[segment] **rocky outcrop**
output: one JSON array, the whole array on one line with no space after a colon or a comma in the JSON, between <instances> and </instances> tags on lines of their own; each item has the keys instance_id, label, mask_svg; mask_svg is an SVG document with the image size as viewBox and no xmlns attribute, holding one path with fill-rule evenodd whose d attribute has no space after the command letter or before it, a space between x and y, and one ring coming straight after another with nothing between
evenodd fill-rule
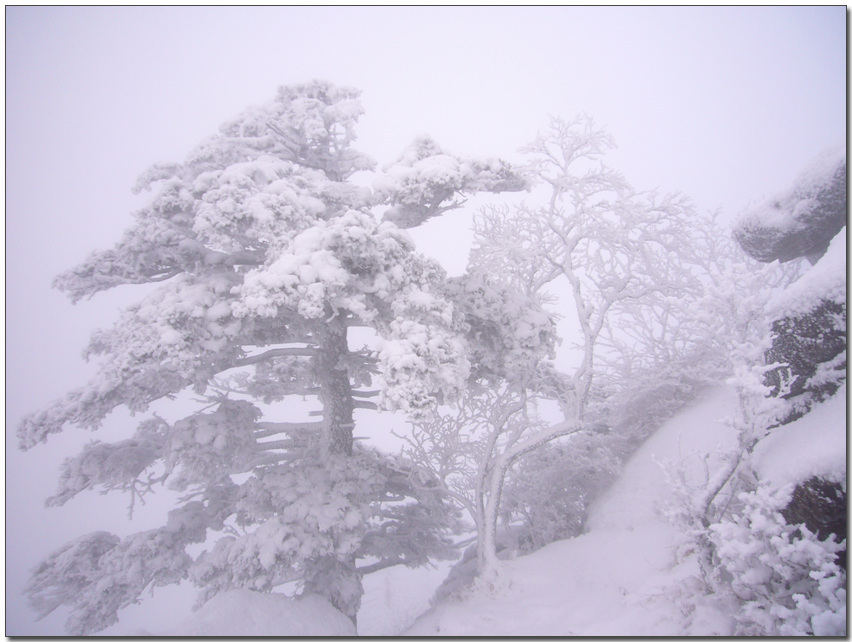
<instances>
[{"instance_id":1,"label":"rocky outcrop","mask_svg":"<svg viewBox=\"0 0 852 642\"><path fill-rule=\"evenodd\" d=\"M818 306L806 314L781 318L772 324L773 342L765 357L767 363L787 364L766 373L765 382L773 391L791 402L789 412L780 423L785 424L795 420L804 415L813 403L821 401L835 393L845 376L846 362L846 305L835 301L823 300ZM782 393L785 383L789 387Z\"/></svg>"},{"instance_id":2,"label":"rocky outcrop","mask_svg":"<svg viewBox=\"0 0 852 642\"><path fill-rule=\"evenodd\" d=\"M839 543L847 538L847 504L845 488L842 484L815 477L812 478L796 487L790 502L781 512L787 522L791 524L803 524L822 541L826 539L833 533ZM846 570L846 550L837 553L837 564Z\"/></svg>"},{"instance_id":3,"label":"rocky outcrop","mask_svg":"<svg viewBox=\"0 0 852 642\"><path fill-rule=\"evenodd\" d=\"M746 211L740 218L734 229L734 236L745 252L760 262L788 261L805 256L814 264L824 254L831 241L846 224L846 196L847 186L845 149L824 155L799 177L791 190L776 196Z\"/></svg>"},{"instance_id":4,"label":"rocky outcrop","mask_svg":"<svg viewBox=\"0 0 852 642\"><path fill-rule=\"evenodd\" d=\"M765 354L766 364L782 364L765 374L765 383L778 395L790 401L789 410L780 423L787 424L805 415L813 404L833 395L845 379L846 363L846 253L845 233L847 201L846 161L844 149L824 156L801 175L791 190L747 211L735 227L734 236L746 253L761 262L787 261L805 256L813 265L804 275L776 297L769 312L775 320L772 326L772 346ZM822 541L833 535L839 543L847 538L847 509L845 483L814 476L797 485L789 503L781 512L788 524L803 524ZM846 569L846 550L837 553L837 564Z\"/></svg>"},{"instance_id":5,"label":"rocky outcrop","mask_svg":"<svg viewBox=\"0 0 852 642\"><path fill-rule=\"evenodd\" d=\"M789 411L780 423L786 424L802 416L813 404L833 394L845 378L846 360L846 252L845 233L847 200L845 147L822 155L801 174L791 189L743 213L735 227L734 236L744 250L757 261L786 261L806 256L813 265L802 277L776 296L768 313L775 319L772 326L773 339L771 348L765 354L766 364L781 364L766 374L765 382L774 392L791 402Z\"/></svg>"}]
</instances>

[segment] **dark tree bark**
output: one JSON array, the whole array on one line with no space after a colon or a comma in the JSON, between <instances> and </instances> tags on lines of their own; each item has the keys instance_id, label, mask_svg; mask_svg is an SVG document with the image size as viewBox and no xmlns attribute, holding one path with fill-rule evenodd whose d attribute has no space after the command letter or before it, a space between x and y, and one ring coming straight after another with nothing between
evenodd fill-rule
<instances>
[{"instance_id":1,"label":"dark tree bark","mask_svg":"<svg viewBox=\"0 0 852 642\"><path fill-rule=\"evenodd\" d=\"M321 351L317 359L317 369L320 386L320 398L323 408L324 423L322 441L322 447L325 454L352 455L354 421L353 417L354 403L351 385L346 365L346 358L349 354L347 335L348 330L345 316L336 316L328 322L319 338Z\"/></svg>"}]
</instances>

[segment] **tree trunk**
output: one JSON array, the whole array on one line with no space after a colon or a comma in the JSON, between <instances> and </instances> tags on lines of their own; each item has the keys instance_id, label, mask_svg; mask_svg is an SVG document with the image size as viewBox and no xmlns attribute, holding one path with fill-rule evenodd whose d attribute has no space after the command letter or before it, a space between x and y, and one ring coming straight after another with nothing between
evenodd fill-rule
<instances>
[{"instance_id":1,"label":"tree trunk","mask_svg":"<svg viewBox=\"0 0 852 642\"><path fill-rule=\"evenodd\" d=\"M503 484L508 466L507 462L501 457L494 464L486 478L488 489L487 496L483 495L481 506L481 517L479 529L478 556L478 563L480 576L489 577L495 573L498 564L497 551L497 530L498 512L501 499Z\"/></svg>"},{"instance_id":2,"label":"tree trunk","mask_svg":"<svg viewBox=\"0 0 852 642\"><path fill-rule=\"evenodd\" d=\"M318 375L320 386L320 399L323 406L323 423L322 448L325 455L337 454L352 455L354 425L353 414L354 406L349 376L345 366L345 358L348 354L347 329L345 318L337 317L328 322L320 336L321 354L318 359Z\"/></svg>"},{"instance_id":3,"label":"tree trunk","mask_svg":"<svg viewBox=\"0 0 852 642\"><path fill-rule=\"evenodd\" d=\"M344 561L339 560L334 555L329 555L310 562L306 568L304 593L324 596L332 606L348 617L357 628L357 613L360 607L363 590L361 573L356 568L354 558Z\"/></svg>"},{"instance_id":4,"label":"tree trunk","mask_svg":"<svg viewBox=\"0 0 852 642\"><path fill-rule=\"evenodd\" d=\"M330 320L326 321L316 337L320 348L320 353L317 358L317 376L320 389L319 398L321 402L323 416L321 440L321 454L327 463L334 461L333 456L349 457L353 454L354 406L349 374L346 368L346 358L349 353L347 337L348 328L345 316L334 315L329 311ZM306 577L305 592L324 595L332 605L347 616L357 626L356 618L363 592L360 573L357 569L355 555L341 556L330 554L313 561Z\"/></svg>"}]
</instances>

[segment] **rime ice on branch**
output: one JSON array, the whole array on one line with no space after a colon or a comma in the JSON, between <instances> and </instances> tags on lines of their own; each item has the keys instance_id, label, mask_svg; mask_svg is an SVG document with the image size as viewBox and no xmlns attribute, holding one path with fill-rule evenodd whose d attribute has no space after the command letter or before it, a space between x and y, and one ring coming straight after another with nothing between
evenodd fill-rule
<instances>
[{"instance_id":1,"label":"rime ice on branch","mask_svg":"<svg viewBox=\"0 0 852 642\"><path fill-rule=\"evenodd\" d=\"M469 387L458 408L417 424L408 445L410 454L436 475L449 495L469 512L477 527L479 573L487 579L497 568L497 525L505 481L514 465L553 441L591 429L590 413L599 379L626 371L627 354L618 354L607 363L601 358L602 344L613 326L629 327L641 334L643 350L656 344L659 332L674 332L687 307L670 302L696 293L695 262L691 245L694 213L688 200L680 196L639 193L602 160L613 140L586 115L567 122L554 118L549 129L523 150L527 153L526 175L546 193L542 203L485 208L476 219L476 237L467 275L456 283L457 301L466 311L474 377L480 385ZM556 314L572 316L578 330L579 365L570 375L557 372L551 359L556 342L555 315L545 311L546 287L556 281L566 286L571 300L562 302ZM538 419L536 404L546 399L558 403L565 421L548 423ZM652 309L669 311L662 323L645 313ZM573 436L567 443L569 451L579 441Z\"/></svg>"}]
</instances>

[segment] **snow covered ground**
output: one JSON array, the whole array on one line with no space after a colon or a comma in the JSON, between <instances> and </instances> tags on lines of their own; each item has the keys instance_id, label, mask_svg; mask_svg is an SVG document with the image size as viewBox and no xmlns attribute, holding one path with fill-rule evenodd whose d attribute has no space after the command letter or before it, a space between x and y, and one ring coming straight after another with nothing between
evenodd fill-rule
<instances>
[{"instance_id":1,"label":"snow covered ground","mask_svg":"<svg viewBox=\"0 0 852 642\"><path fill-rule=\"evenodd\" d=\"M216 595L180 625L161 635L178 637L203 636L225 637L234 636L296 636L354 636L355 628L351 621L320 596L310 595L295 599L279 594L261 593L244 589L239 589Z\"/></svg>"},{"instance_id":2,"label":"snow covered ground","mask_svg":"<svg viewBox=\"0 0 852 642\"><path fill-rule=\"evenodd\" d=\"M374 637L399 635L409 627L429 608L433 594L450 572L453 562L437 562L434 567L424 567L413 569L397 566L364 577L364 594L358 616L358 631L360 636Z\"/></svg>"},{"instance_id":3,"label":"snow covered ground","mask_svg":"<svg viewBox=\"0 0 852 642\"><path fill-rule=\"evenodd\" d=\"M731 635L734 623L712 597L701 597L698 592L698 567L693 555L677 555L683 536L662 514L673 497L663 469L683 463L696 481L701 473L701 455L708 453L711 472L718 459L715 455L734 443L733 431L720 421L732 410L737 398L730 389L716 389L663 425L627 462L622 476L593 507L585 534L577 538L556 542L530 555L504 562L496 581L474 587L462 599L445 602L430 610L403 634L422 636L537 636L626 636ZM846 429L845 386L836 396L793 424L778 429L765 441L757 459L760 470L774 486L804 480L816 472L842 470L845 478Z\"/></svg>"}]
</instances>

